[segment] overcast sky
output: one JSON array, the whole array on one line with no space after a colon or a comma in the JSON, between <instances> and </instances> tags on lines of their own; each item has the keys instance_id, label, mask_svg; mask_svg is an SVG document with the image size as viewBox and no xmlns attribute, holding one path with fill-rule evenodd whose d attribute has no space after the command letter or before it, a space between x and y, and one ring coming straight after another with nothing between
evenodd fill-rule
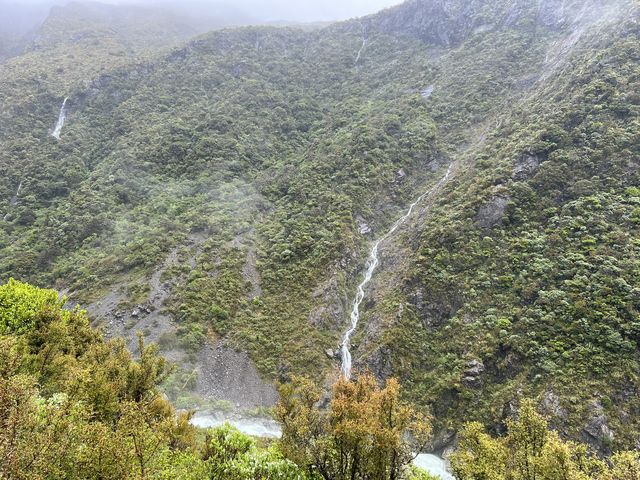
<instances>
[{"instance_id":1,"label":"overcast sky","mask_svg":"<svg viewBox=\"0 0 640 480\"><path fill-rule=\"evenodd\" d=\"M305 21L309 22L318 21L339 20L374 13L384 8L401 2L401 0L236 0L231 2L224 2L229 5L245 11L249 15L257 17L261 20L271 21L276 20ZM216 3L215 1L199 3ZM145 0L151 3L155 0Z\"/></svg>"},{"instance_id":2,"label":"overcast sky","mask_svg":"<svg viewBox=\"0 0 640 480\"><path fill-rule=\"evenodd\" d=\"M181 8L187 4L198 4L209 10L215 10L217 5L224 5L223 10L228 11L232 9L243 13L250 17L260 21L275 21L280 20L306 22L340 20L376 12L386 7L401 3L402 0L172 0L98 0L104 3L153 4L161 4L166 5L170 3L175 7ZM0 0L0 4L67 4L71 0Z\"/></svg>"}]
</instances>

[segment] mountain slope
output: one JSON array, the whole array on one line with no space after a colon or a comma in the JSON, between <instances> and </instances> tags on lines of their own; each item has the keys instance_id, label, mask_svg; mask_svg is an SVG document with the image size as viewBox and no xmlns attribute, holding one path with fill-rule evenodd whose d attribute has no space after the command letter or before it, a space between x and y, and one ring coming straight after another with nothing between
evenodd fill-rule
<instances>
[{"instance_id":1,"label":"mountain slope","mask_svg":"<svg viewBox=\"0 0 640 480\"><path fill-rule=\"evenodd\" d=\"M399 375L414 402L433 405L444 446L462 419L477 418L498 428L520 394L539 395L568 436L586 435L596 449L635 443L640 427L629 418L637 418L638 331L637 204L638 131L637 8L632 2L487 1L412 1L372 16L311 31L257 27L212 32L167 53L136 54L103 69L82 43L77 48L91 74L69 74L60 85L39 73L19 82L23 65L40 66L40 57L22 56L6 67L1 110L1 196L8 199L0 240L2 278L11 276L64 289L103 321L109 335L143 332L199 378L195 387L207 394L203 379L216 372L211 352L229 346L248 354L266 379L304 372L322 380L337 367L333 351L338 345L370 241L385 231L414 199L433 185L451 164L452 177L381 250L382 262L364 304L353 351L356 362L382 376ZM70 104L60 142L47 135L66 96ZM95 40L107 54L119 51L109 36ZM47 53L54 64L59 58L56 50Z\"/></svg>"}]
</instances>

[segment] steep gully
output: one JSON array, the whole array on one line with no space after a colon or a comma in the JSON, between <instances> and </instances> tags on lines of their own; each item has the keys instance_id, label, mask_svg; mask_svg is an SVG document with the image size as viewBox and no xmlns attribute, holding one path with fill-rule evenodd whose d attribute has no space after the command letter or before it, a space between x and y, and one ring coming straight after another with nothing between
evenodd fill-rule
<instances>
[{"instance_id":1,"label":"steep gully","mask_svg":"<svg viewBox=\"0 0 640 480\"><path fill-rule=\"evenodd\" d=\"M362 44L359 50L358 50L356 58L354 62L354 66L357 67L360 60L363 52L367 44L368 38L367 40L366 30L364 26L360 23L360 25L362 29Z\"/></svg>"},{"instance_id":2,"label":"steep gully","mask_svg":"<svg viewBox=\"0 0 640 480\"><path fill-rule=\"evenodd\" d=\"M58 140L60 139L60 135L65 122L66 114L66 104L68 100L68 97L65 97L60 110L57 122L51 135ZM20 192L24 183L21 181L17 189L16 194L12 198L10 202L10 208L17 205ZM3 216L3 221L7 221L10 215L10 210Z\"/></svg>"},{"instance_id":3,"label":"steep gully","mask_svg":"<svg viewBox=\"0 0 640 480\"><path fill-rule=\"evenodd\" d=\"M363 281L358 285L356 295L354 300L350 317L350 326L343 336L343 339L340 347L341 355L341 372L344 377L349 379L351 375L352 365L352 360L349 348L350 341L353 334L357 328L360 316L359 308L365 297L365 288L370 281L379 263L379 250L380 244L393 234L412 214L415 207L427 197L434 193L448 180L452 168L452 164L450 164L445 174L432 188L425 192L412 203L405 214L395 222L389 230L373 244L369 255Z\"/></svg>"},{"instance_id":4,"label":"steep gully","mask_svg":"<svg viewBox=\"0 0 640 480\"><path fill-rule=\"evenodd\" d=\"M373 244L368 259L364 279L358 286L352 309L350 327L344 334L341 349L342 362L341 371L346 378L350 378L352 365L349 344L352 335L356 330L359 319L359 308L365 297L365 288L372 278L373 274L379 263L379 246L401 227L410 217L418 204L438 191L449 178L454 164L450 164L444 176L431 188L418 197L409 207L405 214L395 222L391 228ZM281 434L280 426L271 419L263 418L249 418L236 413L226 412L198 412L191 421L194 425L205 428L218 426L228 422L245 433L263 437L278 438ZM453 476L447 471L444 460L435 455L419 453L414 460L415 465L444 480L454 480Z\"/></svg>"},{"instance_id":5,"label":"steep gully","mask_svg":"<svg viewBox=\"0 0 640 480\"><path fill-rule=\"evenodd\" d=\"M359 308L365 297L365 288L372 278L374 272L379 264L379 248L382 243L397 231L411 216L416 206L426 198L437 192L440 188L449 178L453 164L450 164L444 176L431 188L418 197L409 207L405 214L397 220L387 232L374 243L370 251L363 280L358 286L350 317L350 325L344 336L340 347L342 364L341 365L341 373L345 378L350 379L352 368L352 358L349 348L351 337L357 328L360 316ZM448 472L444 460L436 455L419 453L414 460L415 465L444 480L454 480L453 476Z\"/></svg>"}]
</instances>

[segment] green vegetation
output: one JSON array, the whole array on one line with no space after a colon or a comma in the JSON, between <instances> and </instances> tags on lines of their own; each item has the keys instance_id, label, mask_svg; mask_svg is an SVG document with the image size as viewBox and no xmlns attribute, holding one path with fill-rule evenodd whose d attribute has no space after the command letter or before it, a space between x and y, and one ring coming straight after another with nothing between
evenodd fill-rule
<instances>
[{"instance_id":1,"label":"green vegetation","mask_svg":"<svg viewBox=\"0 0 640 480\"><path fill-rule=\"evenodd\" d=\"M336 366L326 351L337 347L369 241L385 230L408 203L435 183L448 163L453 165L451 180L419 207L411 221L382 245L382 263L371 284L353 351L358 366L368 366L379 378L397 376L404 386L405 400L432 410L436 437L451 439L464 422L475 419L492 430L501 430L513 400L523 394L544 405L562 436L583 440L604 455L634 447L640 434L639 321L640 130L638 2L584 0L584 12L559 0L472 2L448 0L446 12L427 1L412 1L374 16L314 30L244 28L213 32L180 44L186 32L145 23L106 25L81 11L49 19L38 47L0 65L0 208L0 276L54 287L84 305L119 294L116 310L131 310L161 289L167 293L158 308L177 322L175 330L147 324L142 332L168 351L182 350L184 362L164 385L185 406L197 399L183 390L196 384L192 374L203 346L220 340L248 353L266 379L287 379L304 372L319 384ZM60 306L52 295L14 283L5 300L11 315L0 318L0 335L29 336L41 304L54 311ZM69 96L68 117L59 142L49 136L65 96ZM17 294L35 296L21 313L10 306ZM81 313L60 313L56 329L73 324ZM137 319L122 321L128 340L134 339ZM368 40L356 64L364 36ZM434 86L427 99L420 93Z\"/></svg>"},{"instance_id":2,"label":"green vegetation","mask_svg":"<svg viewBox=\"0 0 640 480\"><path fill-rule=\"evenodd\" d=\"M40 289L14 280L0 287L2 321L14 326L13 331L0 333L0 477L4 479L159 479L200 480L204 479L255 480L282 479L299 480L321 478L336 479L347 478L344 473L325 473L328 464L340 460L339 451L348 452L349 463L358 474L355 478L371 478L370 473L376 471L375 478L405 478L405 465L412 457L403 435L406 427L417 434L416 439L424 439L429 433L428 424L413 415L411 409L398 403L398 386L393 380L381 391L371 376L363 376L357 383L341 382L336 384L331 416L335 447L323 455L324 463L317 469L301 456L292 441L307 430L295 399L304 392L285 385L279 411L285 423L284 441L265 446L227 425L207 432L205 438L189 423L190 413L176 411L157 389L171 370L154 345L146 346L141 337L139 346L140 356L135 360L119 340L105 341L90 327L85 312L64 310L55 291ZM313 448L320 447L327 440L317 436ZM304 469L293 463L297 459L304 460ZM305 408L313 408L313 404L307 396Z\"/></svg>"},{"instance_id":3,"label":"green vegetation","mask_svg":"<svg viewBox=\"0 0 640 480\"><path fill-rule=\"evenodd\" d=\"M457 178L459 184L446 190L423 226L415 267L408 272L403 299L414 307L405 309L403 319L383 335L399 369L395 371L418 400L435 397L434 412L447 428L456 428L462 418L473 418L488 424L499 425L509 402L520 393L540 399L557 396L560 404L553 413L564 434L585 439L584 429L594 418L604 414L614 434L588 440L604 453L611 453L612 444L621 449L634 446L640 426L635 412L639 412L638 353L639 314L638 225L635 219L639 198L633 186L638 184L640 106L636 93L639 83L637 28L627 35L597 33L582 40L587 52L571 57L562 71L539 87L509 113L498 117L499 128L472 152ZM472 362L481 362L485 370L479 377L464 380ZM487 222L488 212L498 212L495 219ZM500 208L498 199L504 199L504 212ZM416 291L424 298L416 302Z\"/></svg>"},{"instance_id":4,"label":"green vegetation","mask_svg":"<svg viewBox=\"0 0 640 480\"><path fill-rule=\"evenodd\" d=\"M157 388L170 372L168 364L158 354L155 346L147 346L140 340L140 357L134 360L121 340L104 341L89 325L85 312L64 310L55 291L41 289L15 281L0 286L1 321L14 327L0 334L0 477L8 479L186 479L224 478L239 480L282 478L301 480L305 477L293 463L284 459L275 445L267 449L257 447L254 441L228 426L213 430L203 439L197 429L189 424L190 413L176 411L163 397Z\"/></svg>"},{"instance_id":5,"label":"green vegetation","mask_svg":"<svg viewBox=\"0 0 640 480\"><path fill-rule=\"evenodd\" d=\"M360 480L371 479L390 480L404 478L411 475L410 465L416 451L420 452L426 445L431 435L431 427L427 416L418 412L400 400L400 390L398 382L391 378L382 390L372 374L362 374L354 381L339 379L334 385L330 408L326 411L317 407L321 397L321 391L310 380L295 378L292 383L281 386L280 399L275 411L275 416L283 426L281 446L286 455L300 465L305 465L309 472L315 472L325 480Z\"/></svg>"},{"instance_id":6,"label":"green vegetation","mask_svg":"<svg viewBox=\"0 0 640 480\"><path fill-rule=\"evenodd\" d=\"M572 480L628 480L640 478L640 452L622 452L614 455L609 463L589 455L586 446L561 440L557 433L549 430L545 419L536 412L532 402L526 401L522 404L517 420L510 420L507 424L508 432L504 437L493 438L485 432L481 424L476 422L467 424L461 433L459 447L452 457L452 466L458 480L555 480L559 479Z\"/></svg>"},{"instance_id":7,"label":"green vegetation","mask_svg":"<svg viewBox=\"0 0 640 480\"><path fill-rule=\"evenodd\" d=\"M8 479L147 479L312 480L381 479L431 480L431 475L410 466L415 451L421 451L431 438L430 418L402 401L398 381L390 378L382 389L371 373L360 374L355 381L339 380L334 384L329 409L319 407L322 392L313 382L299 377L280 387L280 400L274 412L283 429L282 440L266 445L247 436L228 425L207 431L205 436L189 423L190 413L176 411L157 389L171 369L153 346L146 346L140 337L139 358L134 359L120 340L104 341L89 325L85 312L64 310L55 292L13 281L0 287L3 321L22 328L0 334L0 477ZM632 480L640 476L640 457L637 452L622 452L613 456L610 464L590 455L586 445L562 441L556 432L549 430L545 419L536 412L532 402L524 401L515 420L507 421L507 435L494 440L478 422L467 424L461 432L459 447L451 459L458 480L557 480Z\"/></svg>"}]
</instances>

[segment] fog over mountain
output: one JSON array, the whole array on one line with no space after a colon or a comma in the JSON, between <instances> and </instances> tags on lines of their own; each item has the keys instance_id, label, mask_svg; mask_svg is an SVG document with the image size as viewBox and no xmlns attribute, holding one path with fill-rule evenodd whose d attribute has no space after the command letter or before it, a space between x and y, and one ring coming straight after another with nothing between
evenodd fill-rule
<instances>
[{"instance_id":1,"label":"fog over mountain","mask_svg":"<svg viewBox=\"0 0 640 480\"><path fill-rule=\"evenodd\" d=\"M293 0L239 0L232 2L211 0L179 1L153 0L105 0L100 3L158 6L183 13L211 16L221 15L226 17L233 13L237 18L257 22L289 21L294 22L309 22L341 20L372 13L384 8L400 3L398 0L351 0L347 1L333 0L322 1L316 0L297 1ZM52 5L65 5L72 2L65 0L54 1L32 0L2 0L0 4L0 13L4 19L10 16L5 13L9 11L20 12L19 15L12 15L13 18L19 17L24 18L30 14L34 20L42 19L42 12Z\"/></svg>"},{"instance_id":2,"label":"fog over mountain","mask_svg":"<svg viewBox=\"0 0 640 480\"><path fill-rule=\"evenodd\" d=\"M210 0L179 1L175 0L105 0L98 2L81 2L70 0L0 0L0 61L18 54L32 41L37 30L48 16L54 6L67 6L80 3L97 6L108 4L152 8L155 15L167 13L181 19L185 23L192 25L197 31L202 32L221 27L246 25L269 24L326 23L374 13L379 10L400 3L396 0L351 0L346 2L335 0L323 1L315 0L309 1L275 0L260 1L256 0L239 0L234 2Z\"/></svg>"}]
</instances>

